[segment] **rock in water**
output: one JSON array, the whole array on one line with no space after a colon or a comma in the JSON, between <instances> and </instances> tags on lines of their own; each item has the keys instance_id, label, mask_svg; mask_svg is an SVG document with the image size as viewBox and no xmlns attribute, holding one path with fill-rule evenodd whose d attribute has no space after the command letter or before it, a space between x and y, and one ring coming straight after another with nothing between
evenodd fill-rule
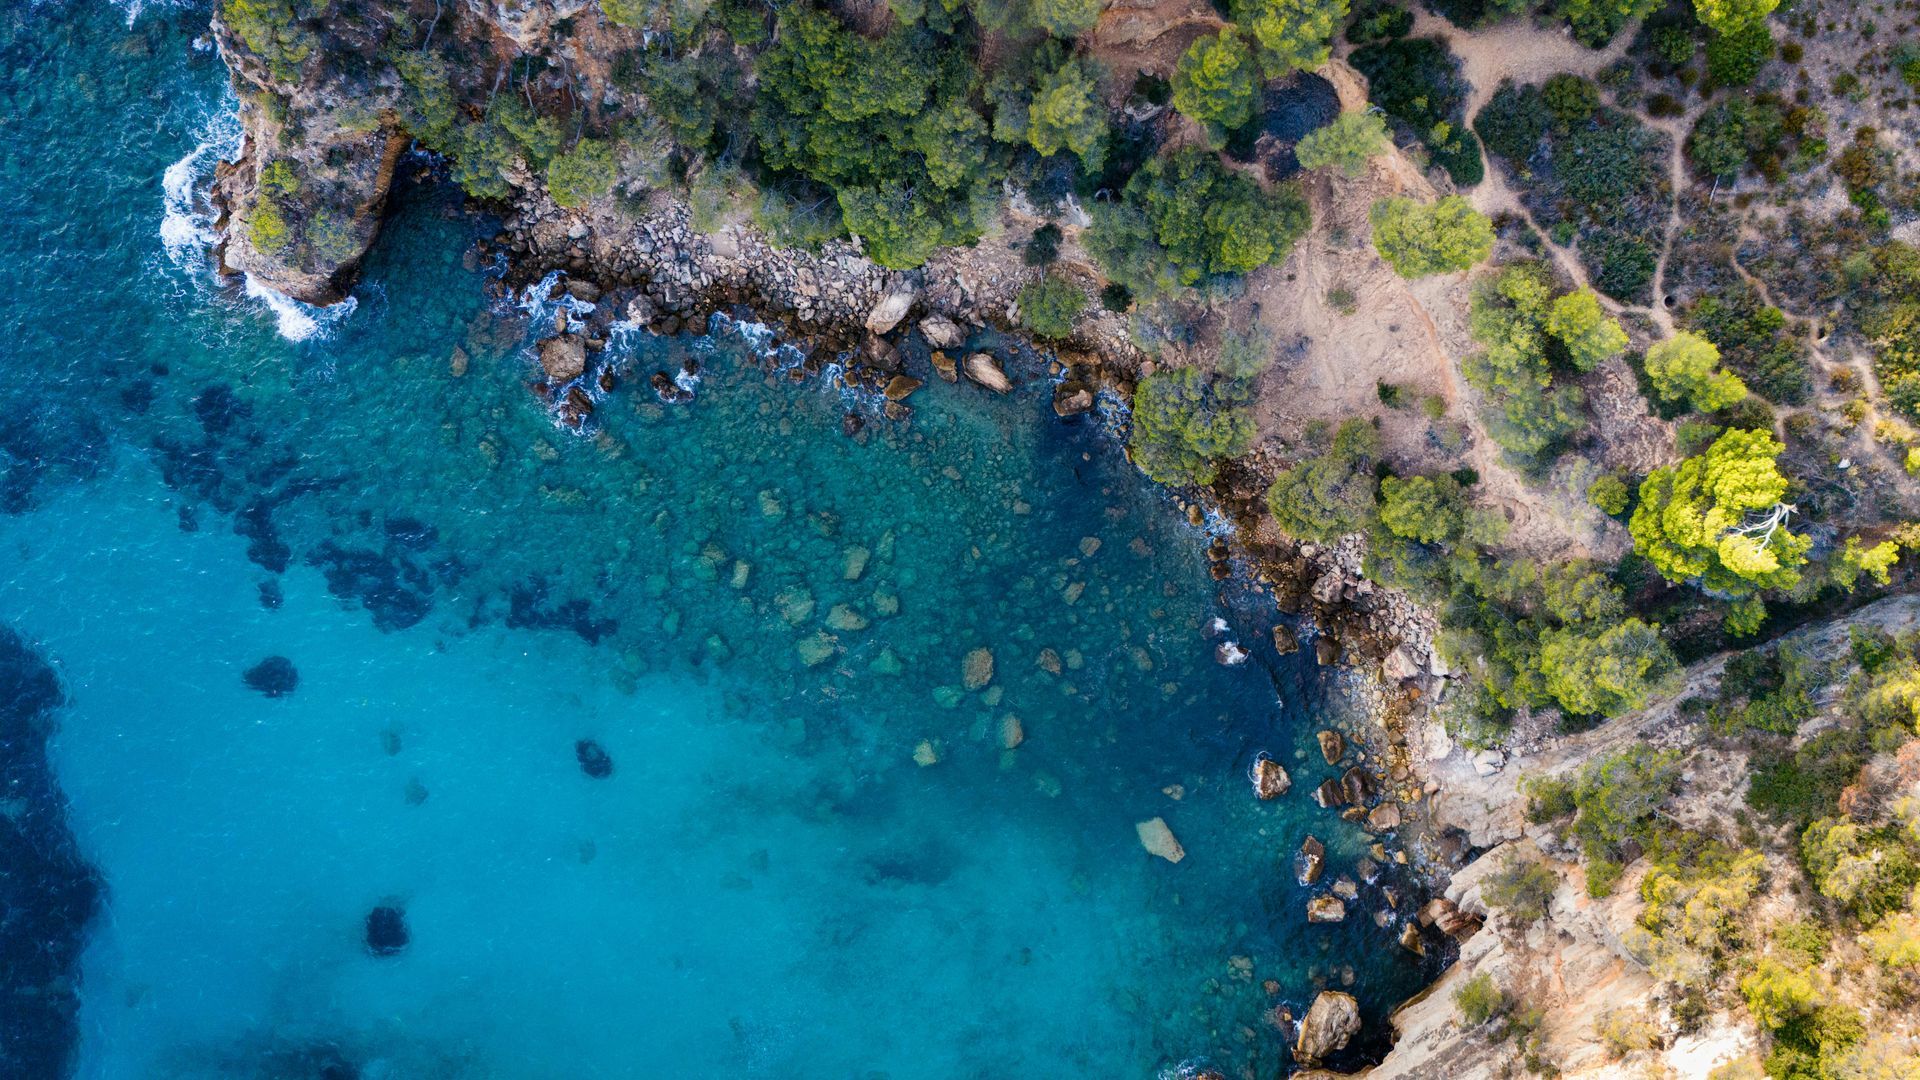
<instances>
[{"instance_id":1,"label":"rock in water","mask_svg":"<svg viewBox=\"0 0 1920 1080\"><path fill-rule=\"evenodd\" d=\"M366 917L365 940L368 949L374 956L393 956L402 951L411 940L405 921L404 913L398 908L387 904L373 907Z\"/></svg>"},{"instance_id":2,"label":"rock in water","mask_svg":"<svg viewBox=\"0 0 1920 1080\"><path fill-rule=\"evenodd\" d=\"M613 771L613 764L607 751L595 741L590 739L582 739L575 742L576 757L583 772L590 778L603 779L610 777Z\"/></svg>"},{"instance_id":3,"label":"rock in water","mask_svg":"<svg viewBox=\"0 0 1920 1080\"><path fill-rule=\"evenodd\" d=\"M1362 1026L1357 999L1341 991L1322 991L1315 999L1302 1022L1293 1056L1299 1063L1312 1064L1344 1048Z\"/></svg>"},{"instance_id":4,"label":"rock in water","mask_svg":"<svg viewBox=\"0 0 1920 1080\"><path fill-rule=\"evenodd\" d=\"M549 379L557 383L564 383L580 377L585 372L586 360L585 340L578 334L564 334L541 342L538 346L539 357L542 368Z\"/></svg>"},{"instance_id":5,"label":"rock in water","mask_svg":"<svg viewBox=\"0 0 1920 1080\"><path fill-rule=\"evenodd\" d=\"M921 320L919 326L921 333L931 348L941 350L955 349L964 343L965 333L958 324L943 315L933 314Z\"/></svg>"},{"instance_id":6,"label":"rock in water","mask_svg":"<svg viewBox=\"0 0 1920 1080\"><path fill-rule=\"evenodd\" d=\"M1269 800L1285 794L1290 788L1291 781L1287 771L1277 762L1264 756L1256 760L1253 770L1253 782L1256 795L1260 800Z\"/></svg>"},{"instance_id":7,"label":"rock in water","mask_svg":"<svg viewBox=\"0 0 1920 1080\"><path fill-rule=\"evenodd\" d=\"M1136 830L1143 847L1151 854L1177 864L1185 858L1184 849L1162 818L1156 817L1150 820L1137 823Z\"/></svg>"},{"instance_id":8,"label":"rock in water","mask_svg":"<svg viewBox=\"0 0 1920 1080\"><path fill-rule=\"evenodd\" d=\"M1297 635L1291 627L1282 624L1274 627L1272 633L1274 645L1277 653L1281 655L1289 655L1299 650L1299 643Z\"/></svg>"},{"instance_id":9,"label":"rock in water","mask_svg":"<svg viewBox=\"0 0 1920 1080\"><path fill-rule=\"evenodd\" d=\"M1312 923L1330 923L1343 921L1346 916L1346 905L1340 897L1331 895L1324 895L1312 898L1309 902L1306 909L1308 921Z\"/></svg>"},{"instance_id":10,"label":"rock in water","mask_svg":"<svg viewBox=\"0 0 1920 1080\"><path fill-rule=\"evenodd\" d=\"M1325 862L1325 846L1310 834L1304 841L1295 859L1296 880L1303 886L1313 885L1322 874Z\"/></svg>"},{"instance_id":11,"label":"rock in water","mask_svg":"<svg viewBox=\"0 0 1920 1080\"><path fill-rule=\"evenodd\" d=\"M1057 416L1064 418L1085 413L1093 408L1095 401L1094 393L1089 385L1076 379L1069 379L1056 387L1053 399L1053 408Z\"/></svg>"},{"instance_id":12,"label":"rock in water","mask_svg":"<svg viewBox=\"0 0 1920 1080\"><path fill-rule=\"evenodd\" d=\"M966 654L963 663L963 683L967 690L974 691L982 689L992 681L994 670L994 658L992 652L983 646L972 650Z\"/></svg>"},{"instance_id":13,"label":"rock in water","mask_svg":"<svg viewBox=\"0 0 1920 1080\"><path fill-rule=\"evenodd\" d=\"M968 378L995 393L1004 394L1012 391L1012 384L993 357L985 353L973 353L966 358L963 369Z\"/></svg>"},{"instance_id":14,"label":"rock in water","mask_svg":"<svg viewBox=\"0 0 1920 1080\"><path fill-rule=\"evenodd\" d=\"M1343 736L1339 732L1331 730L1321 730L1316 736L1320 749L1327 764L1332 765L1337 764L1344 755L1345 744Z\"/></svg>"},{"instance_id":15,"label":"rock in water","mask_svg":"<svg viewBox=\"0 0 1920 1080\"><path fill-rule=\"evenodd\" d=\"M296 668L290 660L282 656L271 656L243 672L243 682L249 687L270 698L276 698L290 694L297 688L299 677Z\"/></svg>"}]
</instances>

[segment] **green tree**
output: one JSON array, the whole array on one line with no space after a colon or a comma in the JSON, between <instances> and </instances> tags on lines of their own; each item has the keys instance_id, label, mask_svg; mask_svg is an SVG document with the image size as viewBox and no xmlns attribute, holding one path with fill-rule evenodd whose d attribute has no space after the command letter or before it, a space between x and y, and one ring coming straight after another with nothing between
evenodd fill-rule
<instances>
[{"instance_id":1,"label":"green tree","mask_svg":"<svg viewBox=\"0 0 1920 1080\"><path fill-rule=\"evenodd\" d=\"M1103 166L1108 128L1105 110L1097 96L1097 78L1088 65L1077 57L1069 57L1040 76L1027 111L1026 140L1037 152L1049 156L1068 149L1076 154L1088 170L1097 171Z\"/></svg>"},{"instance_id":2,"label":"green tree","mask_svg":"<svg viewBox=\"0 0 1920 1080\"><path fill-rule=\"evenodd\" d=\"M1708 339L1688 331L1681 331L1674 336L1653 346L1646 355L1645 366L1649 378L1660 397L1669 401L1685 401L1698 412L1713 412L1726 407L1747 396L1747 389L1738 376L1719 368L1720 356L1718 348Z\"/></svg>"},{"instance_id":3,"label":"green tree","mask_svg":"<svg viewBox=\"0 0 1920 1080\"><path fill-rule=\"evenodd\" d=\"M1431 544L1443 543L1458 535L1464 524L1463 498L1459 483L1450 476L1417 476L1404 478L1389 476L1381 482L1379 509L1381 521L1396 536Z\"/></svg>"},{"instance_id":4,"label":"green tree","mask_svg":"<svg viewBox=\"0 0 1920 1080\"><path fill-rule=\"evenodd\" d=\"M1720 34L1734 33L1763 20L1778 6L1779 0L1693 0L1694 11L1699 22Z\"/></svg>"},{"instance_id":5,"label":"green tree","mask_svg":"<svg viewBox=\"0 0 1920 1080\"><path fill-rule=\"evenodd\" d=\"M1236 384L1208 377L1191 367L1157 372L1141 380L1135 391L1129 447L1135 464L1154 481L1167 484L1210 484L1215 477L1219 460L1243 455L1251 444L1254 428Z\"/></svg>"},{"instance_id":6,"label":"green tree","mask_svg":"<svg viewBox=\"0 0 1920 1080\"><path fill-rule=\"evenodd\" d=\"M1102 0L1033 0L1030 16L1040 28L1057 38L1072 38L1093 27L1098 21L1102 7Z\"/></svg>"},{"instance_id":7,"label":"green tree","mask_svg":"<svg viewBox=\"0 0 1920 1080\"><path fill-rule=\"evenodd\" d=\"M1874 960L1889 968L1920 970L1920 915L1911 910L1890 914L1860 939ZM1920 909L1920 902L1909 901L1911 906Z\"/></svg>"},{"instance_id":8,"label":"green tree","mask_svg":"<svg viewBox=\"0 0 1920 1080\"><path fill-rule=\"evenodd\" d=\"M1374 464L1380 452L1379 434L1367 420L1351 419L1341 425L1328 452L1305 459L1279 474L1267 494L1269 509L1283 530L1297 538L1326 541L1364 528L1374 507Z\"/></svg>"},{"instance_id":9,"label":"green tree","mask_svg":"<svg viewBox=\"0 0 1920 1080\"><path fill-rule=\"evenodd\" d=\"M1878 584L1883 586L1890 583L1891 570L1899 558L1899 546L1892 541L1883 541L1871 547L1864 546L1858 536L1847 537L1832 572L1835 581L1849 591L1853 591L1861 575L1865 574Z\"/></svg>"},{"instance_id":10,"label":"green tree","mask_svg":"<svg viewBox=\"0 0 1920 1080\"><path fill-rule=\"evenodd\" d=\"M1316 68L1327 61L1333 37L1348 15L1348 0L1233 0L1232 9L1234 22L1251 36L1258 47L1261 67L1269 78L1280 78L1294 70Z\"/></svg>"},{"instance_id":11,"label":"green tree","mask_svg":"<svg viewBox=\"0 0 1920 1080\"><path fill-rule=\"evenodd\" d=\"M1543 636L1540 664L1548 692L1571 714L1610 716L1642 707L1664 679L1676 669L1677 663L1655 628L1630 617L1595 634L1569 629L1552 630Z\"/></svg>"},{"instance_id":12,"label":"green tree","mask_svg":"<svg viewBox=\"0 0 1920 1080\"><path fill-rule=\"evenodd\" d=\"M1302 168L1312 169L1333 166L1349 177L1356 178L1364 175L1367 162L1389 147L1389 134L1384 115L1369 108L1364 111L1343 113L1330 123L1309 133L1300 139L1295 148L1296 157Z\"/></svg>"},{"instance_id":13,"label":"green tree","mask_svg":"<svg viewBox=\"0 0 1920 1080\"><path fill-rule=\"evenodd\" d=\"M617 178L617 166L613 148L606 142L594 139L581 139L571 150L552 159L548 166L548 190L554 201L563 207L576 207L608 194Z\"/></svg>"},{"instance_id":14,"label":"green tree","mask_svg":"<svg viewBox=\"0 0 1920 1080\"><path fill-rule=\"evenodd\" d=\"M1231 27L1222 29L1216 37L1202 37L1195 40L1178 62L1171 81L1173 105L1183 114L1203 125L1217 144L1226 131L1241 127L1252 118L1257 90L1251 52Z\"/></svg>"},{"instance_id":15,"label":"green tree","mask_svg":"<svg viewBox=\"0 0 1920 1080\"><path fill-rule=\"evenodd\" d=\"M1548 332L1563 343L1574 366L1582 371L1590 371L1603 361L1624 352L1629 339L1619 324L1602 312L1597 294L1589 287L1556 298L1549 310L1546 326Z\"/></svg>"},{"instance_id":16,"label":"green tree","mask_svg":"<svg viewBox=\"0 0 1920 1080\"><path fill-rule=\"evenodd\" d=\"M1245 176L1225 169L1215 155L1197 147L1188 147L1150 159L1130 180L1126 192L1127 200L1141 209L1156 241L1178 274L1181 284L1192 285L1207 276L1245 272L1284 259L1308 223L1308 208L1295 185L1283 185L1267 193Z\"/></svg>"},{"instance_id":17,"label":"green tree","mask_svg":"<svg viewBox=\"0 0 1920 1080\"><path fill-rule=\"evenodd\" d=\"M1377 201L1371 211L1373 244L1384 259L1404 278L1412 279L1436 274L1468 269L1490 256L1495 239L1490 220L1473 209L1462 196L1448 195L1429 205L1407 198L1395 197Z\"/></svg>"},{"instance_id":18,"label":"green tree","mask_svg":"<svg viewBox=\"0 0 1920 1080\"><path fill-rule=\"evenodd\" d=\"M1825 1002L1826 995L1810 976L1771 957L1763 957L1751 972L1740 980L1740 988L1757 1023L1770 1030L1778 1030L1797 1020L1812 1016Z\"/></svg>"},{"instance_id":19,"label":"green tree","mask_svg":"<svg viewBox=\"0 0 1920 1080\"><path fill-rule=\"evenodd\" d=\"M1660 10L1664 0L1557 0L1555 11L1568 21L1577 39L1588 46L1597 48L1606 44L1620 28L1635 19L1644 18Z\"/></svg>"},{"instance_id":20,"label":"green tree","mask_svg":"<svg viewBox=\"0 0 1920 1080\"><path fill-rule=\"evenodd\" d=\"M1625 511L1629 503L1631 494L1625 482L1617 476L1608 474L1597 478L1588 485L1586 494L1589 502L1609 516L1616 516Z\"/></svg>"},{"instance_id":21,"label":"green tree","mask_svg":"<svg viewBox=\"0 0 1920 1080\"><path fill-rule=\"evenodd\" d=\"M1706 589L1742 596L1762 588L1787 588L1795 583L1812 542L1789 531L1786 524L1791 508L1781 501L1788 488L1774 461L1784 447L1766 431L1734 429L1722 434L1706 451L1680 463L1655 470L1641 485L1639 503L1628 525L1637 551L1668 579L1679 582L1699 580Z\"/></svg>"},{"instance_id":22,"label":"green tree","mask_svg":"<svg viewBox=\"0 0 1920 1080\"><path fill-rule=\"evenodd\" d=\"M1022 288L1017 298L1022 325L1042 337L1063 338L1072 334L1074 320L1087 305L1087 297L1078 286L1060 276L1050 274Z\"/></svg>"},{"instance_id":23,"label":"green tree","mask_svg":"<svg viewBox=\"0 0 1920 1080\"><path fill-rule=\"evenodd\" d=\"M1467 1025L1471 1027L1477 1027L1505 1010L1508 1003L1505 995L1494 982L1490 974L1484 972L1475 975L1462 984L1454 993L1453 999Z\"/></svg>"}]
</instances>

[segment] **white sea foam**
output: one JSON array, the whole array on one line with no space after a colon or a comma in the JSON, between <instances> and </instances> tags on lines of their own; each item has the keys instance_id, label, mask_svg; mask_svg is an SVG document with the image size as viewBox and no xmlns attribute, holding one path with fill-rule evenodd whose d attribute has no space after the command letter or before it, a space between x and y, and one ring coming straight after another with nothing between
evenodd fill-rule
<instances>
[{"instance_id":1,"label":"white sea foam","mask_svg":"<svg viewBox=\"0 0 1920 1080\"><path fill-rule=\"evenodd\" d=\"M296 342L327 336L357 308L357 299L349 297L340 303L326 307L318 307L300 302L256 281L252 276L245 277L245 292L248 297L264 304L275 315L278 333L285 339Z\"/></svg>"},{"instance_id":2,"label":"white sea foam","mask_svg":"<svg viewBox=\"0 0 1920 1080\"><path fill-rule=\"evenodd\" d=\"M206 250L215 238L212 213L196 196L217 161L238 155L242 134L236 101L229 95L203 124L193 149L165 170L162 177L163 211L159 232L168 257L176 266L195 267L204 264Z\"/></svg>"}]
</instances>

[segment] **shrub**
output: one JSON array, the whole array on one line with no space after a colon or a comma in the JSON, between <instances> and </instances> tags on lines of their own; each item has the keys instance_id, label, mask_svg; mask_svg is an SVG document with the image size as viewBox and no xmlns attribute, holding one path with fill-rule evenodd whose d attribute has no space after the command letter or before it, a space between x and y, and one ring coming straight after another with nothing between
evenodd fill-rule
<instances>
[{"instance_id":1,"label":"shrub","mask_svg":"<svg viewBox=\"0 0 1920 1080\"><path fill-rule=\"evenodd\" d=\"M1062 232L1058 226L1050 222L1036 229L1029 238L1023 249L1022 260L1025 265L1039 267L1048 266L1057 260L1062 236Z\"/></svg>"},{"instance_id":2,"label":"shrub","mask_svg":"<svg viewBox=\"0 0 1920 1080\"><path fill-rule=\"evenodd\" d=\"M617 167L612 147L604 141L593 139L582 139L568 152L555 157L549 164L547 177L549 193L560 206L571 208L608 194L617 178Z\"/></svg>"},{"instance_id":3,"label":"shrub","mask_svg":"<svg viewBox=\"0 0 1920 1080\"><path fill-rule=\"evenodd\" d=\"M1074 320L1087 306L1087 298L1078 286L1061 277L1049 274L1023 287L1018 296L1021 322L1029 330L1043 337L1062 338L1071 336Z\"/></svg>"},{"instance_id":4,"label":"shrub","mask_svg":"<svg viewBox=\"0 0 1920 1080\"><path fill-rule=\"evenodd\" d=\"M1682 330L1673 337L1656 344L1648 351L1645 361L1646 372L1657 393L1668 401L1683 401L1699 412L1713 412L1726 407L1746 396L1747 390L1739 378L1719 367L1720 352L1707 338Z\"/></svg>"},{"instance_id":5,"label":"shrub","mask_svg":"<svg viewBox=\"0 0 1920 1080\"><path fill-rule=\"evenodd\" d=\"M1553 121L1553 115L1539 90L1531 85L1520 86L1508 81L1502 84L1474 120L1474 129L1490 152L1504 159L1515 169L1521 169L1537 150Z\"/></svg>"},{"instance_id":6,"label":"shrub","mask_svg":"<svg viewBox=\"0 0 1920 1080\"><path fill-rule=\"evenodd\" d=\"M1349 177L1364 176L1367 162L1388 147L1388 129L1380 113L1368 110L1345 113L1301 138L1295 148L1295 155L1302 168L1336 167Z\"/></svg>"},{"instance_id":7,"label":"shrub","mask_svg":"<svg viewBox=\"0 0 1920 1080\"><path fill-rule=\"evenodd\" d=\"M1617 476L1608 473L1597 478L1588 485L1586 494L1589 502L1609 516L1618 516L1627 509L1630 498L1630 492L1626 483Z\"/></svg>"},{"instance_id":8,"label":"shrub","mask_svg":"<svg viewBox=\"0 0 1920 1080\"><path fill-rule=\"evenodd\" d=\"M1216 37L1200 37L1193 42L1178 63L1172 78L1173 104L1178 111L1206 127L1216 142L1229 130L1242 126L1252 118L1256 96L1255 75L1251 53L1232 28L1221 29Z\"/></svg>"},{"instance_id":9,"label":"shrub","mask_svg":"<svg viewBox=\"0 0 1920 1080\"><path fill-rule=\"evenodd\" d=\"M1297 538L1324 541L1365 528L1374 506L1374 465L1380 449L1378 434L1368 422L1356 419L1342 423L1328 452L1311 457L1280 473L1268 493L1268 507L1283 530Z\"/></svg>"},{"instance_id":10,"label":"shrub","mask_svg":"<svg viewBox=\"0 0 1920 1080\"><path fill-rule=\"evenodd\" d=\"M1348 0L1233 0L1231 7L1234 22L1250 36L1258 48L1261 66L1269 79L1282 77L1294 70L1315 68L1327 61L1332 38L1348 14Z\"/></svg>"},{"instance_id":11,"label":"shrub","mask_svg":"<svg viewBox=\"0 0 1920 1080\"><path fill-rule=\"evenodd\" d=\"M1191 285L1210 275L1242 273L1285 258L1308 223L1308 210L1296 186L1286 184L1266 193L1246 177L1226 170L1212 153L1191 147L1151 159L1130 181L1126 190L1127 202L1139 209L1153 241L1157 243L1181 284ZM1091 243L1097 254L1115 254L1116 245L1099 238ZM1119 220L1109 216L1104 222L1096 220L1095 232L1114 226ZM1108 273L1140 294L1144 291L1109 268Z\"/></svg>"},{"instance_id":12,"label":"shrub","mask_svg":"<svg viewBox=\"0 0 1920 1080\"><path fill-rule=\"evenodd\" d=\"M1556 0L1554 11L1568 21L1576 38L1589 47L1598 48L1605 45L1619 30L1631 21L1651 15L1660 9L1662 0Z\"/></svg>"},{"instance_id":13,"label":"shrub","mask_svg":"<svg viewBox=\"0 0 1920 1080\"><path fill-rule=\"evenodd\" d=\"M1658 1034L1657 1030L1641 1009L1626 1007L1609 1010L1595 1021L1594 1029L1595 1035L1613 1057L1618 1058L1633 1052L1650 1048L1656 1044Z\"/></svg>"},{"instance_id":14,"label":"shrub","mask_svg":"<svg viewBox=\"0 0 1920 1080\"><path fill-rule=\"evenodd\" d=\"M1610 297L1630 303L1645 301L1657 264L1657 257L1652 247L1640 239L1608 230L1600 230L1581 243L1582 261L1592 270L1597 270L1593 277L1594 285Z\"/></svg>"},{"instance_id":15,"label":"shrub","mask_svg":"<svg viewBox=\"0 0 1920 1080\"><path fill-rule=\"evenodd\" d=\"M1542 87L1542 99L1560 130L1567 130L1584 123L1593 117L1601 102L1598 88L1592 81L1576 75L1563 73L1550 77Z\"/></svg>"},{"instance_id":16,"label":"shrub","mask_svg":"<svg viewBox=\"0 0 1920 1080\"><path fill-rule=\"evenodd\" d=\"M1709 39L1706 50L1708 76L1718 85L1733 87L1750 84L1773 53L1774 43L1771 33L1763 21L1731 32L1715 34Z\"/></svg>"},{"instance_id":17,"label":"shrub","mask_svg":"<svg viewBox=\"0 0 1920 1080\"><path fill-rule=\"evenodd\" d=\"M1494 238L1491 222L1459 195L1443 197L1431 205L1406 198L1387 198L1375 203L1371 213L1373 243L1380 254L1401 276L1409 279L1467 269L1483 261L1491 254Z\"/></svg>"},{"instance_id":18,"label":"shrub","mask_svg":"<svg viewBox=\"0 0 1920 1080\"><path fill-rule=\"evenodd\" d=\"M1756 1022L1769 1030L1777 1030L1796 1020L1812 1016L1826 1000L1824 993L1809 975L1795 970L1770 956L1760 960L1753 971L1740 980L1740 989Z\"/></svg>"},{"instance_id":19,"label":"shrub","mask_svg":"<svg viewBox=\"0 0 1920 1080\"><path fill-rule=\"evenodd\" d=\"M1207 377L1193 368L1179 368L1147 376L1136 387L1129 445L1135 463L1154 481L1169 484L1209 484L1214 480L1219 460L1244 454L1252 441L1253 425L1237 386Z\"/></svg>"},{"instance_id":20,"label":"shrub","mask_svg":"<svg viewBox=\"0 0 1920 1080\"><path fill-rule=\"evenodd\" d=\"M1381 521L1396 536L1430 544L1444 543L1457 535L1464 525L1464 499L1458 483L1449 476L1432 477L1418 476L1404 478L1388 476L1381 483L1379 510Z\"/></svg>"},{"instance_id":21,"label":"shrub","mask_svg":"<svg viewBox=\"0 0 1920 1080\"><path fill-rule=\"evenodd\" d=\"M1483 895L1487 902L1523 924L1536 922L1545 916L1559 879L1543 862L1510 854L1497 870L1487 877Z\"/></svg>"},{"instance_id":22,"label":"shrub","mask_svg":"<svg viewBox=\"0 0 1920 1080\"><path fill-rule=\"evenodd\" d=\"M1265 373L1273 364L1275 357L1272 335L1256 324L1241 330L1227 330L1222 335L1215 363L1215 370L1224 377L1237 380L1253 380Z\"/></svg>"},{"instance_id":23,"label":"shrub","mask_svg":"<svg viewBox=\"0 0 1920 1080\"><path fill-rule=\"evenodd\" d=\"M1581 371L1590 371L1604 361L1622 353L1628 345L1628 337L1618 323L1603 313L1596 294L1590 289L1584 288L1557 298L1549 309L1545 330L1564 345L1574 366Z\"/></svg>"},{"instance_id":24,"label":"shrub","mask_svg":"<svg viewBox=\"0 0 1920 1080\"><path fill-rule=\"evenodd\" d=\"M1456 990L1453 996L1454 1003L1460 1011L1463 1020L1469 1027L1477 1027L1505 1010L1508 1004L1505 994L1494 984L1490 974L1480 973L1469 979Z\"/></svg>"},{"instance_id":25,"label":"shrub","mask_svg":"<svg viewBox=\"0 0 1920 1080\"><path fill-rule=\"evenodd\" d=\"M1368 78L1372 100L1390 116L1404 124L1426 144L1436 163L1445 169L1457 185L1467 186L1478 182L1483 174L1479 151L1464 123L1465 84L1459 75L1457 61L1439 39L1420 37L1364 46L1352 52L1348 60Z\"/></svg>"}]
</instances>

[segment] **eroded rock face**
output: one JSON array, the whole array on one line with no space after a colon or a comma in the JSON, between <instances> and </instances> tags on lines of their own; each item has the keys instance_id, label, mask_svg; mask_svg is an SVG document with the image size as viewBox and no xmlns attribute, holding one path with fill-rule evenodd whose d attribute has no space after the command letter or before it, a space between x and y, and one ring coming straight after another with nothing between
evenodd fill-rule
<instances>
[{"instance_id":1,"label":"eroded rock face","mask_svg":"<svg viewBox=\"0 0 1920 1080\"><path fill-rule=\"evenodd\" d=\"M1294 1059L1303 1064L1313 1064L1344 1048L1361 1027L1359 1006L1355 998L1343 991L1321 991L1314 1001L1302 1022L1294 1051Z\"/></svg>"}]
</instances>

